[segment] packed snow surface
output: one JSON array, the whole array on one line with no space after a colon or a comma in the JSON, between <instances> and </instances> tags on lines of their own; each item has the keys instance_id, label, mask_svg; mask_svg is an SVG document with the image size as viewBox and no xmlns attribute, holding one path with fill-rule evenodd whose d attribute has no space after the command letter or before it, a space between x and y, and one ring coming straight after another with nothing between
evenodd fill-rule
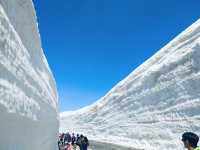
<instances>
[{"instance_id":1,"label":"packed snow surface","mask_svg":"<svg viewBox=\"0 0 200 150\"><path fill-rule=\"evenodd\" d=\"M193 131L199 134L200 132L200 19L168 44L152 57L139 67L107 93L107 94L95 103L78 111L72 112L65 112L61 113L61 123L60 132L66 132L66 131L82 133L89 136L92 140L117 144L123 146L130 146L134 148L149 150L169 149L172 150L183 149L181 141L181 134L185 131Z\"/></svg>"},{"instance_id":2,"label":"packed snow surface","mask_svg":"<svg viewBox=\"0 0 200 150\"><path fill-rule=\"evenodd\" d=\"M40 38L38 30L35 12L32 1L30 0L0 0L0 134L0 150L56 150L56 141L58 129L58 121L57 94L55 82L41 47Z\"/></svg>"}]
</instances>

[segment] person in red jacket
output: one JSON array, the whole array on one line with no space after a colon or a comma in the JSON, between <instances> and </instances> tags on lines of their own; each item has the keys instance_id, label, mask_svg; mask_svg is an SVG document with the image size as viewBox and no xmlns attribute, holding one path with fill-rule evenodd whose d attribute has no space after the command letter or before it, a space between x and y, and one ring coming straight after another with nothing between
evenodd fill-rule
<instances>
[{"instance_id":1,"label":"person in red jacket","mask_svg":"<svg viewBox=\"0 0 200 150\"><path fill-rule=\"evenodd\" d=\"M71 147L72 146L68 143L67 143L64 148L64 150L72 150Z\"/></svg>"}]
</instances>

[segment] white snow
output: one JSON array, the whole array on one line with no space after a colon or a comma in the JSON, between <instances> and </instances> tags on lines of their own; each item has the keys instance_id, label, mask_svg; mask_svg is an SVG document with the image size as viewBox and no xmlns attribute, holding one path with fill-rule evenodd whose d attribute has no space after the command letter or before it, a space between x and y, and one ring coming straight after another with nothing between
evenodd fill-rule
<instances>
[{"instance_id":1,"label":"white snow","mask_svg":"<svg viewBox=\"0 0 200 150\"><path fill-rule=\"evenodd\" d=\"M57 103L58 101L56 86L55 82L41 47L40 38L38 30L35 12L32 1L30 0L0 0L0 98L0 133L1 131L0 140L0 150L57 150L56 142L58 129L58 120L59 120Z\"/></svg>"},{"instance_id":2,"label":"white snow","mask_svg":"<svg viewBox=\"0 0 200 150\"><path fill-rule=\"evenodd\" d=\"M82 133L90 137L88 138L98 142L106 142L116 144L123 146L130 146L134 148L152 150L165 149L172 150L183 149L183 145L180 140L181 136L184 131L193 131L200 134L200 66L200 19L168 44L152 57L130 74L127 78L123 80L112 89L103 97L95 103L78 111L61 113L61 119L60 132L66 132L66 131Z\"/></svg>"}]
</instances>

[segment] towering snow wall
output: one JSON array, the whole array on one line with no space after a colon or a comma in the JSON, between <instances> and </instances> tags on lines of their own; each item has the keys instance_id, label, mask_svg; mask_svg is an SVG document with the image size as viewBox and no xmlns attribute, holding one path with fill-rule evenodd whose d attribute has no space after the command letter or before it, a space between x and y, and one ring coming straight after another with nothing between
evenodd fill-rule
<instances>
[{"instance_id":1,"label":"towering snow wall","mask_svg":"<svg viewBox=\"0 0 200 150\"><path fill-rule=\"evenodd\" d=\"M30 0L0 0L0 134L0 150L56 150L56 141L58 129L58 123L57 94L55 82L41 47L40 38L38 30L35 12L32 1Z\"/></svg>"},{"instance_id":2,"label":"towering snow wall","mask_svg":"<svg viewBox=\"0 0 200 150\"><path fill-rule=\"evenodd\" d=\"M153 56L112 89L108 94L92 105L74 112L65 112L61 114L61 126L60 131L63 132L69 131L83 133L89 136L89 138L93 140L106 142L143 149L148 150L170 149L171 150L183 149L182 144L180 141L181 135L184 131L193 131L200 135L200 20L199 20L187 29Z\"/></svg>"}]
</instances>

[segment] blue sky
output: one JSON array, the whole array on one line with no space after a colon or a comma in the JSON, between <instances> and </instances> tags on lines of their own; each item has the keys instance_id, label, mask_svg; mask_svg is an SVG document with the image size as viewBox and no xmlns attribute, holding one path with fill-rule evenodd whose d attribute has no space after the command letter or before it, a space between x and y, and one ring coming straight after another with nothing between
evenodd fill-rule
<instances>
[{"instance_id":1,"label":"blue sky","mask_svg":"<svg viewBox=\"0 0 200 150\"><path fill-rule=\"evenodd\" d=\"M177 35L199 18L200 14L199 8L200 4L200 0L167 0L165 1L159 0L75 0L34 0L38 18L43 47L44 51L57 82L60 104L60 111L71 110L77 109L92 103L104 95L117 83L129 74L137 67L161 48Z\"/></svg>"}]
</instances>

